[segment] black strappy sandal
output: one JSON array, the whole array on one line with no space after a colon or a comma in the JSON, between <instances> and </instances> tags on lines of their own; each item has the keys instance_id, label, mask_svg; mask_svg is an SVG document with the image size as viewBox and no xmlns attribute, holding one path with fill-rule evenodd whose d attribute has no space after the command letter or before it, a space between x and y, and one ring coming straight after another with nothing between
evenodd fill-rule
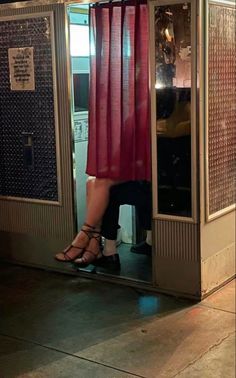
<instances>
[{"instance_id":1,"label":"black strappy sandal","mask_svg":"<svg viewBox=\"0 0 236 378\"><path fill-rule=\"evenodd\" d=\"M64 262L70 262L75 261L73 260L77 258L81 255L82 255L84 248L82 247L78 247L71 244L71 245L67 247L64 251L60 252L54 256L57 261ZM72 258L68 254L71 250L73 248L78 249L80 252L77 256Z\"/></svg>"},{"instance_id":2,"label":"black strappy sandal","mask_svg":"<svg viewBox=\"0 0 236 378\"><path fill-rule=\"evenodd\" d=\"M84 223L84 226L88 227L90 229L86 229L82 228L81 231L85 233L88 238L88 239L85 245L80 247L72 244L69 246L63 251L55 255L55 259L60 262L73 262L74 260L79 258L83 253L86 247L89 243L92 238L93 238L94 233L98 233L95 227L90 225L86 223ZM79 250L80 252L74 257L72 257L68 255L69 253L73 248L75 248Z\"/></svg>"},{"instance_id":3,"label":"black strappy sandal","mask_svg":"<svg viewBox=\"0 0 236 378\"><path fill-rule=\"evenodd\" d=\"M95 261L98 257L101 251L101 245L100 240L101 242L101 237L100 232L96 231L93 232L98 235L95 236L94 234L90 239L89 245L93 238L97 243L96 249L97 249L96 253L93 249L85 249L83 254L82 257L78 258L77 257L74 261L74 264L76 268L84 268Z\"/></svg>"}]
</instances>

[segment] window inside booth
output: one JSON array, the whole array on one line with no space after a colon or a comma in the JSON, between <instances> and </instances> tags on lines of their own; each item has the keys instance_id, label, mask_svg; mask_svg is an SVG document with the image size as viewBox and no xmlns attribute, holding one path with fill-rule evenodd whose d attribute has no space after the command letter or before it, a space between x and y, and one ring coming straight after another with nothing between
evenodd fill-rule
<instances>
[{"instance_id":1,"label":"window inside booth","mask_svg":"<svg viewBox=\"0 0 236 378\"><path fill-rule=\"evenodd\" d=\"M74 110L75 112L88 111L89 105L89 73L73 73L73 91L74 95L73 98L74 106Z\"/></svg>"}]
</instances>

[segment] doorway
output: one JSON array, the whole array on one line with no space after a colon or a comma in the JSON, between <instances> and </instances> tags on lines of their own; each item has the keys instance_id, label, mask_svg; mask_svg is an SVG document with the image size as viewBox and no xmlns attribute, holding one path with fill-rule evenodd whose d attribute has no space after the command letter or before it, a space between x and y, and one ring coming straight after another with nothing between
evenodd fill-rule
<instances>
[{"instance_id":1,"label":"doorway","mask_svg":"<svg viewBox=\"0 0 236 378\"><path fill-rule=\"evenodd\" d=\"M86 181L88 177L86 171L88 139L89 96L90 65L89 24L89 5L74 4L68 6L67 12L68 12L70 44L71 82L71 112L73 143L73 171L75 195L75 206L77 221L77 232L81 229L85 218L86 208ZM121 263L121 269L115 272L101 267L95 267L92 264L83 270L88 272L112 276L117 276L128 279L152 283L152 261L151 246L148 252L146 248L142 253L133 253L138 251L134 247L140 243L145 242L146 238L146 231L140 227L140 223L138 219L135 207L128 204L120 206L119 224L120 228L118 230L116 244ZM149 244L151 238L149 232ZM103 237L103 243L105 242Z\"/></svg>"}]
</instances>

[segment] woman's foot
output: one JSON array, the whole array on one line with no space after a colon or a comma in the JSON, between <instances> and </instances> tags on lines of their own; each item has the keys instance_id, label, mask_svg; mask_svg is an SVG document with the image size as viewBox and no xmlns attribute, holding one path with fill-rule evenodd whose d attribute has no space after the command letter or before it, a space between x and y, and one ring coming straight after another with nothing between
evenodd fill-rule
<instances>
[{"instance_id":1,"label":"woman's foot","mask_svg":"<svg viewBox=\"0 0 236 378\"><path fill-rule=\"evenodd\" d=\"M85 223L83 227L76 237L75 238L70 246L69 246L63 251L56 254L55 257L56 260L62 262L71 262L80 257L89 243L94 234L95 231L96 233L95 227L89 225Z\"/></svg>"},{"instance_id":2,"label":"woman's foot","mask_svg":"<svg viewBox=\"0 0 236 378\"><path fill-rule=\"evenodd\" d=\"M64 251L60 252L55 255L55 259L58 261L63 262L71 262L78 257L83 253L85 247L78 247L72 244L71 245L67 247Z\"/></svg>"},{"instance_id":3,"label":"woman's foot","mask_svg":"<svg viewBox=\"0 0 236 378\"><path fill-rule=\"evenodd\" d=\"M86 267L97 259L102 256L101 251L101 245L100 240L101 242L101 237L99 232L95 231L90 239L88 246L86 248L83 253L81 257L77 258L73 261L77 268L78 267Z\"/></svg>"}]
</instances>

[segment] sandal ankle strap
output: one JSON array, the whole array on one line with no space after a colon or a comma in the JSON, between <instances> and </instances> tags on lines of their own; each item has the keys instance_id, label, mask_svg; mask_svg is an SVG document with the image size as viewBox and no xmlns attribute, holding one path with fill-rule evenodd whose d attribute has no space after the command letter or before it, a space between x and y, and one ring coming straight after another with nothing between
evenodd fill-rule
<instances>
[{"instance_id":1,"label":"sandal ankle strap","mask_svg":"<svg viewBox=\"0 0 236 378\"><path fill-rule=\"evenodd\" d=\"M88 223L84 223L84 226L88 227L94 230L95 229L97 228L94 226L89 225Z\"/></svg>"},{"instance_id":2,"label":"sandal ankle strap","mask_svg":"<svg viewBox=\"0 0 236 378\"><path fill-rule=\"evenodd\" d=\"M93 239L91 238L99 239L101 234L101 232L96 230L89 230L82 228L81 227L81 231L85 233L89 240Z\"/></svg>"},{"instance_id":3,"label":"sandal ankle strap","mask_svg":"<svg viewBox=\"0 0 236 378\"><path fill-rule=\"evenodd\" d=\"M83 231L87 231L93 233L91 232L98 233L100 234L101 232L100 228L99 230L95 228L97 227L93 226L92 226L86 223L85 222L83 226L90 228L88 229L84 229L82 228Z\"/></svg>"}]
</instances>

